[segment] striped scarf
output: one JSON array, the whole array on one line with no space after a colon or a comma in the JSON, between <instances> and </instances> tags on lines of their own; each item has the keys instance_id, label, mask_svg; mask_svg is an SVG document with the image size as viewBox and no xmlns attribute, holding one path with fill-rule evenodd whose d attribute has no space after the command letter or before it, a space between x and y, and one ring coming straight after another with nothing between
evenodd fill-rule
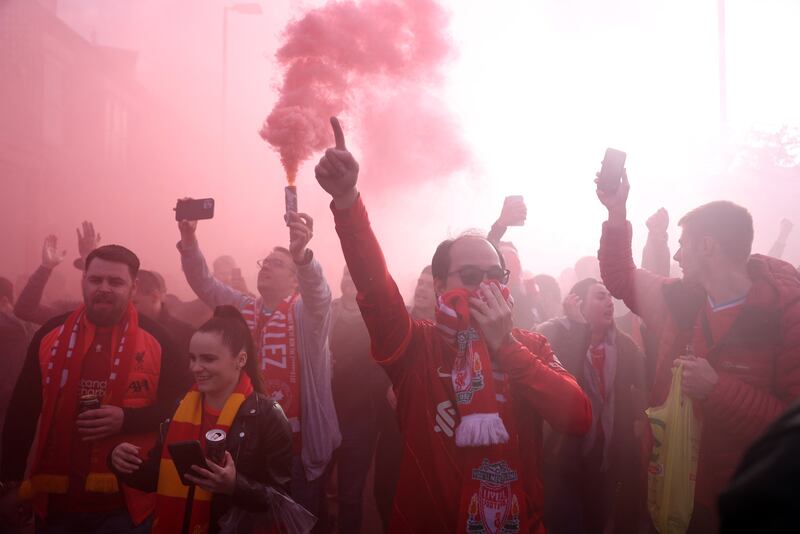
<instances>
[{"instance_id":1,"label":"striped scarf","mask_svg":"<svg viewBox=\"0 0 800 534\"><path fill-rule=\"evenodd\" d=\"M471 318L469 299L473 297L482 298L480 291L474 293L462 288L457 288L438 297L436 312L436 323L438 330L449 346L455 347L455 356L451 373L457 408L461 420L455 434L456 444L461 447L470 447L506 443L510 437L499 414L494 383L491 377L491 361L488 348L480 333L479 327ZM514 305L507 288L495 282L490 282L499 286L506 300Z\"/></svg>"},{"instance_id":2,"label":"striped scarf","mask_svg":"<svg viewBox=\"0 0 800 534\"><path fill-rule=\"evenodd\" d=\"M481 335L479 326L470 316L469 297L483 298L480 292L471 292L461 287L439 296L436 312L436 322L439 333L455 353L451 376L460 421L455 434L456 446L461 447L460 470L463 474L459 504L458 531L474 534L498 533L509 534L528 532L528 503L522 483L523 472L520 449L530 445L520 443L510 395L509 375L500 369L495 369L486 344ZM508 289L494 280L481 285L496 284L510 306L514 305Z\"/></svg>"},{"instance_id":3,"label":"striped scarf","mask_svg":"<svg viewBox=\"0 0 800 534\"><path fill-rule=\"evenodd\" d=\"M204 439L201 435L203 408L203 396L195 384L181 401L171 421L162 451L158 481L155 517L152 529L152 534L172 534L181 532L189 487L183 485L166 444L197 439L204 445ZM240 407L246 398L253 393L253 386L247 374L242 372L236 388L226 401L213 427L228 432ZM207 532L210 520L211 493L198 487L195 492L189 532Z\"/></svg>"},{"instance_id":4,"label":"striped scarf","mask_svg":"<svg viewBox=\"0 0 800 534\"><path fill-rule=\"evenodd\" d=\"M30 477L20 490L22 495L31 496L37 493L67 493L72 439L78 413L78 394L84 358L94 338L96 328L85 316L85 307L83 304L65 320L51 349L46 367L43 371L43 404L29 469ZM122 320L112 329L112 359L106 392L100 404L122 406L127 389L136 338L139 332L138 315L133 305L129 304ZM119 435L98 441L92 446L100 448L98 454L92 454L90 470L85 483L85 490L102 493L115 493L120 490L116 478L109 470L105 461L112 448L117 444Z\"/></svg>"},{"instance_id":5,"label":"striped scarf","mask_svg":"<svg viewBox=\"0 0 800 534\"><path fill-rule=\"evenodd\" d=\"M264 382L267 396L279 404L287 416L294 435L294 450L299 453L300 421L300 371L296 337L296 319L294 315L294 304L300 296L297 292L282 301L271 314L264 312L261 299L249 301L242 309L242 313L251 331L260 360L260 367Z\"/></svg>"}]
</instances>

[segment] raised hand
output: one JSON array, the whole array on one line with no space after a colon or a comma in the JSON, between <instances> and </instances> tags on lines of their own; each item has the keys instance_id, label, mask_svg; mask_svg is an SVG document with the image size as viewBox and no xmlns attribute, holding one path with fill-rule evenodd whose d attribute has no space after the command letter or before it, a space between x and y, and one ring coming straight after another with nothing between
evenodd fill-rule
<instances>
[{"instance_id":1,"label":"raised hand","mask_svg":"<svg viewBox=\"0 0 800 534\"><path fill-rule=\"evenodd\" d=\"M308 215L304 213L288 212L286 215L287 224L290 229L290 244L289 249L295 262L299 264L304 264L311 260L307 259L308 252L307 245L313 236L313 219Z\"/></svg>"},{"instance_id":2,"label":"raised hand","mask_svg":"<svg viewBox=\"0 0 800 534\"><path fill-rule=\"evenodd\" d=\"M623 169L621 185L613 192L606 191L598 186L596 193L602 204L607 208L609 215L608 221L615 226L623 226L627 218L626 204L630 188L626 170L627 169ZM594 181L598 185L599 178Z\"/></svg>"},{"instance_id":3,"label":"raised hand","mask_svg":"<svg viewBox=\"0 0 800 534\"><path fill-rule=\"evenodd\" d=\"M98 247L102 236L94 231L93 222L87 221L82 222L83 234L81 232L81 228L76 229L79 253L81 258L86 259L90 253Z\"/></svg>"},{"instance_id":4,"label":"raised hand","mask_svg":"<svg viewBox=\"0 0 800 534\"><path fill-rule=\"evenodd\" d=\"M189 246L195 244L197 240L196 239L197 220L178 220L178 226L181 236L181 242L183 246ZM185 197L182 199L178 199L184 201L189 200L193 200L189 197Z\"/></svg>"},{"instance_id":5,"label":"raised hand","mask_svg":"<svg viewBox=\"0 0 800 534\"><path fill-rule=\"evenodd\" d=\"M666 209L662 207L647 219L646 223L647 227L650 232L662 234L667 232L669 224L669 215Z\"/></svg>"},{"instance_id":6,"label":"raised hand","mask_svg":"<svg viewBox=\"0 0 800 534\"><path fill-rule=\"evenodd\" d=\"M334 133L335 147L327 149L324 155L315 169L315 176L322 188L331 195L337 208L344 209L350 207L357 197L358 193L356 187L359 169L358 163L346 147L344 136L340 123L336 117L331 117L330 121Z\"/></svg>"},{"instance_id":7,"label":"raised hand","mask_svg":"<svg viewBox=\"0 0 800 534\"><path fill-rule=\"evenodd\" d=\"M52 269L59 265L64 259L66 255L66 251L64 250L60 252L58 250L58 240L56 236L51 234L46 237L43 244L42 253L42 266L47 268Z\"/></svg>"},{"instance_id":8,"label":"raised hand","mask_svg":"<svg viewBox=\"0 0 800 534\"><path fill-rule=\"evenodd\" d=\"M527 217L527 208L524 201L521 197L515 197L511 196L505 198L501 213L496 223L498 226L505 227L517 225L523 225Z\"/></svg>"},{"instance_id":9,"label":"raised hand","mask_svg":"<svg viewBox=\"0 0 800 534\"><path fill-rule=\"evenodd\" d=\"M791 220L785 218L781 220L780 226L779 239L786 240L791 233L793 229L793 224Z\"/></svg>"}]
</instances>

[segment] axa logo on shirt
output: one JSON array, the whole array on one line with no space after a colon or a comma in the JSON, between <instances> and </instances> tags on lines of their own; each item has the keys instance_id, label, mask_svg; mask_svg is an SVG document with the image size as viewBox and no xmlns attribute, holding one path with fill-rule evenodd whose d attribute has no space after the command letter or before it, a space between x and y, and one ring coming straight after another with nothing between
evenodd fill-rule
<instances>
[{"instance_id":1,"label":"axa logo on shirt","mask_svg":"<svg viewBox=\"0 0 800 534\"><path fill-rule=\"evenodd\" d=\"M456 410L453 406L452 401L446 399L446 401L439 403L436 408L437 413L435 419L434 431L438 433L443 432L448 437L453 437L454 435Z\"/></svg>"}]
</instances>

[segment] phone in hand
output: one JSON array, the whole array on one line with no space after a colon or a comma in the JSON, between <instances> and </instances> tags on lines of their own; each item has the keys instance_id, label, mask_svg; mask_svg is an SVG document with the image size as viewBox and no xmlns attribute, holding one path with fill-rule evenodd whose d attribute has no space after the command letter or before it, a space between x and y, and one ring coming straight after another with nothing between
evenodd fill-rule
<instances>
[{"instance_id":1,"label":"phone in hand","mask_svg":"<svg viewBox=\"0 0 800 534\"><path fill-rule=\"evenodd\" d=\"M194 465L207 469L209 468L207 463L199 441L197 440L188 440L168 444L167 446L181 481L184 485L189 486L194 484L186 479L184 475L194 473L190 468Z\"/></svg>"},{"instance_id":2,"label":"phone in hand","mask_svg":"<svg viewBox=\"0 0 800 534\"><path fill-rule=\"evenodd\" d=\"M522 195L512 195L506 197L504 201L504 208L515 204L520 205L524 205L524 199ZM525 221L524 217L519 219L511 222L509 222L509 226L524 226Z\"/></svg>"},{"instance_id":3,"label":"phone in hand","mask_svg":"<svg viewBox=\"0 0 800 534\"><path fill-rule=\"evenodd\" d=\"M178 200L175 209L175 217L176 221L186 220L188 221L212 219L214 215L214 210L215 202L213 198L206 198L204 199L192 199Z\"/></svg>"},{"instance_id":4,"label":"phone in hand","mask_svg":"<svg viewBox=\"0 0 800 534\"><path fill-rule=\"evenodd\" d=\"M602 164L597 183L599 188L606 192L611 193L615 192L619 187L621 183L622 174L625 168L626 156L625 152L611 148L607 148Z\"/></svg>"}]
</instances>

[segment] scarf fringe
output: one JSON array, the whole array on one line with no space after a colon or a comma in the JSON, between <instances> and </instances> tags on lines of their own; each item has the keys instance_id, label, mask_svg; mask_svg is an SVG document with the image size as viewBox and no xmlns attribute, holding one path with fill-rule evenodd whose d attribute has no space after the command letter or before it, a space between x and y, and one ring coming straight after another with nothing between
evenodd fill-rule
<instances>
[{"instance_id":1,"label":"scarf fringe","mask_svg":"<svg viewBox=\"0 0 800 534\"><path fill-rule=\"evenodd\" d=\"M456 445L460 447L476 447L508 443L509 439L509 434L503 422L498 413L474 413L463 416L459 425L456 430L455 435Z\"/></svg>"},{"instance_id":2,"label":"scarf fringe","mask_svg":"<svg viewBox=\"0 0 800 534\"><path fill-rule=\"evenodd\" d=\"M90 473L87 477L85 487L87 491L107 494L119 492L119 485L116 476L110 473Z\"/></svg>"}]
</instances>

